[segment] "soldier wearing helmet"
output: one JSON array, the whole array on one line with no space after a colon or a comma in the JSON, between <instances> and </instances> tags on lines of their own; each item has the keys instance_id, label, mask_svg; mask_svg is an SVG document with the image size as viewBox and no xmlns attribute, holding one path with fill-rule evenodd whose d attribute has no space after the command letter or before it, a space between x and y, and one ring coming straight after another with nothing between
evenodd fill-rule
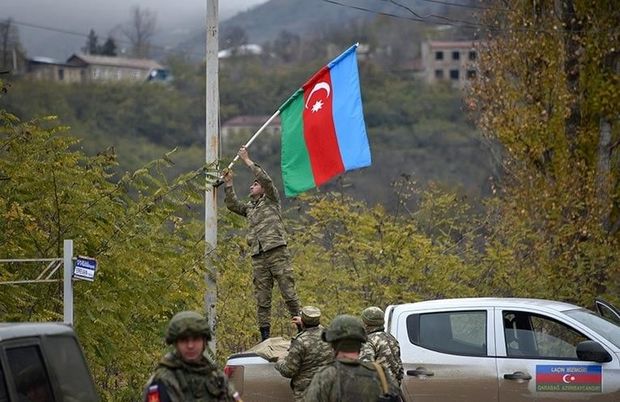
<instances>
[{"instance_id":1,"label":"soldier wearing helmet","mask_svg":"<svg viewBox=\"0 0 620 402\"><path fill-rule=\"evenodd\" d=\"M315 373L323 366L327 365L333 361L333 353L330 344L321 339L321 335L323 328L320 324L320 320L321 312L319 308L312 306L304 306L301 311L299 323L303 330L293 338L288 353L285 358L276 363L275 368L283 376L287 378L291 378L291 389L292 387L295 402L303 401L303 394L310 383Z\"/></svg>"},{"instance_id":2,"label":"soldier wearing helmet","mask_svg":"<svg viewBox=\"0 0 620 402\"><path fill-rule=\"evenodd\" d=\"M197 312L189 311L183 311L174 315L167 326L165 333L165 340L168 345L174 346L174 351L166 354L160 361L152 377L149 379L144 398L144 402L225 402L240 401L239 395L234 390L223 373L218 369L213 361L205 355L206 346L211 337L211 332L207 320Z\"/></svg>"},{"instance_id":3,"label":"soldier wearing helmet","mask_svg":"<svg viewBox=\"0 0 620 402\"><path fill-rule=\"evenodd\" d=\"M383 370L382 365L359 361L359 354L362 344L368 340L362 321L356 317L349 315L340 315L335 318L327 329L322 332L322 339L330 343L334 351L336 360L316 373L304 396L306 402L399 402L403 400L396 382L388 370Z\"/></svg>"},{"instance_id":4,"label":"soldier wearing helmet","mask_svg":"<svg viewBox=\"0 0 620 402\"><path fill-rule=\"evenodd\" d=\"M384 312L378 307L367 307L362 313L361 317L368 335L368 340L362 347L360 354L360 360L365 361L375 361L391 372L392 375L400 385L403 378L404 372L402 362L400 355L400 349L398 341L393 335L384 331Z\"/></svg>"}]
</instances>

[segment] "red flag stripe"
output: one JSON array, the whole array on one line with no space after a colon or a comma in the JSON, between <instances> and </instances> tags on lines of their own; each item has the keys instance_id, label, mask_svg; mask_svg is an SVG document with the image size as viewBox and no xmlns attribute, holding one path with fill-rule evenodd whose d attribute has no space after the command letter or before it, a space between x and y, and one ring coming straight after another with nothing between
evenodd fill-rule
<instances>
[{"instance_id":1,"label":"red flag stripe","mask_svg":"<svg viewBox=\"0 0 620 402\"><path fill-rule=\"evenodd\" d=\"M335 176L344 172L344 168L336 135L332 110L333 89L329 70L326 65L304 85L304 105L303 114L304 136L316 185L320 186Z\"/></svg>"},{"instance_id":2,"label":"red flag stripe","mask_svg":"<svg viewBox=\"0 0 620 402\"><path fill-rule=\"evenodd\" d=\"M597 374L573 374L575 375L567 374L537 374L536 379L537 383L541 383L574 384L600 384L602 379L601 375ZM564 378L566 375L566 381Z\"/></svg>"}]
</instances>

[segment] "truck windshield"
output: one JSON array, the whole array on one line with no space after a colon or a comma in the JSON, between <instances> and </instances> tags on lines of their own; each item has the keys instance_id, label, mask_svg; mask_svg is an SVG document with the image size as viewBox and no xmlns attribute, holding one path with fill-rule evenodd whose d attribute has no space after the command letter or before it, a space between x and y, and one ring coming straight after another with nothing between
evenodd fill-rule
<instances>
[{"instance_id":1,"label":"truck windshield","mask_svg":"<svg viewBox=\"0 0 620 402\"><path fill-rule=\"evenodd\" d=\"M620 348L620 326L606 319L602 318L598 315L588 310L582 309L575 309L573 310L565 311L565 314L576 320L595 331L611 342L617 347Z\"/></svg>"}]
</instances>

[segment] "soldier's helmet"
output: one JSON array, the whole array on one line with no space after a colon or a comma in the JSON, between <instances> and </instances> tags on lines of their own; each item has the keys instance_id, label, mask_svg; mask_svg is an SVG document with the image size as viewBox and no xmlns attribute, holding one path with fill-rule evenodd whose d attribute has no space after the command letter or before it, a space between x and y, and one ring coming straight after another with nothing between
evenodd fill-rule
<instances>
[{"instance_id":1,"label":"soldier's helmet","mask_svg":"<svg viewBox=\"0 0 620 402\"><path fill-rule=\"evenodd\" d=\"M378 307L373 306L368 308L364 309L361 315L362 320L367 327L375 327L384 326L384 314L383 310Z\"/></svg>"},{"instance_id":2,"label":"soldier's helmet","mask_svg":"<svg viewBox=\"0 0 620 402\"><path fill-rule=\"evenodd\" d=\"M337 341L346 340L350 340L357 341L362 343L367 341L367 335L363 323L359 318L349 315L340 315L335 317L327 329L323 330L322 337L323 341L332 343Z\"/></svg>"},{"instance_id":3,"label":"soldier's helmet","mask_svg":"<svg viewBox=\"0 0 620 402\"><path fill-rule=\"evenodd\" d=\"M320 321L321 312L319 308L312 306L304 306L301 311L301 318L304 324L308 326L314 326L319 325Z\"/></svg>"},{"instance_id":4,"label":"soldier's helmet","mask_svg":"<svg viewBox=\"0 0 620 402\"><path fill-rule=\"evenodd\" d=\"M189 336L201 336L211 341L211 332L207 319L197 312L191 311L184 311L175 314L170 321L166 329L165 338L167 344L171 344L176 343L177 339Z\"/></svg>"}]
</instances>

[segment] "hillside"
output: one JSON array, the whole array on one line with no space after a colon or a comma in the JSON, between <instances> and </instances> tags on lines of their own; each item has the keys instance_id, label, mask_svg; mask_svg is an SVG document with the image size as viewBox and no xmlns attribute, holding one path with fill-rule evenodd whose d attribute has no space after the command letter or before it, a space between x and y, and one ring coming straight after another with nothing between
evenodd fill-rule
<instances>
[{"instance_id":1,"label":"hillside","mask_svg":"<svg viewBox=\"0 0 620 402\"><path fill-rule=\"evenodd\" d=\"M491 153L463 108L461 92L448 86L426 86L417 79L408 63L418 55L420 42L425 36L458 35L458 30L437 30L430 26L392 18L377 18L323 31L325 41L292 36L289 46L274 47L273 52L257 57L240 57L222 60L220 66L220 122L241 115L268 115L274 112L301 84L330 59L330 52L347 47L356 40L370 43L373 54L359 64L366 123L373 157L373 166L360 171L349 173L321 190L339 189L357 198L395 208L397 204L391 183L402 177L410 178L422 187L432 181L475 197L487 194L489 186L488 178L496 175ZM66 85L42 82L14 81L7 95L0 100L0 105L24 119L51 114L59 116L61 122L72 127L72 134L82 139L82 147L91 154L113 147L119 159L119 171L132 170L174 148L178 149L172 157L176 164L170 172L175 174L199 167L204 159L205 84L204 67L181 57L166 59L175 79L171 85L162 86L146 84ZM279 138L262 138L250 149L254 158L268 168L277 183L281 184L279 165ZM222 160L226 165L247 138L223 139ZM289 3L272 0L251 12L264 12L275 5L288 11ZM240 166L238 184L244 186L250 179L247 171ZM306 2L291 1L307 11ZM324 2L307 2L325 7Z\"/></svg>"},{"instance_id":2,"label":"hillside","mask_svg":"<svg viewBox=\"0 0 620 402\"><path fill-rule=\"evenodd\" d=\"M433 22L428 24L416 22L412 19L419 19L416 15L427 16L433 14L451 17L467 18L471 16L471 10L460 8L452 8L432 2L413 2L407 1L393 2L370 0L360 0L352 4L345 2L330 2L322 0L271 0L265 3L249 9L221 22L220 27L220 48L226 48L230 46L226 41L226 35L232 30L239 28L245 32L248 43L266 44L276 41L284 32L298 36L303 40L330 40L329 36L335 32L382 19L389 19L391 24L416 25L422 30L436 26ZM189 49L193 53L203 53L205 46L204 27L195 26L188 38L177 45L181 49ZM378 38L378 44L387 44L392 37ZM407 31L401 33L401 39L406 39ZM447 34L454 35L454 29ZM364 35L360 31L361 41Z\"/></svg>"}]
</instances>

